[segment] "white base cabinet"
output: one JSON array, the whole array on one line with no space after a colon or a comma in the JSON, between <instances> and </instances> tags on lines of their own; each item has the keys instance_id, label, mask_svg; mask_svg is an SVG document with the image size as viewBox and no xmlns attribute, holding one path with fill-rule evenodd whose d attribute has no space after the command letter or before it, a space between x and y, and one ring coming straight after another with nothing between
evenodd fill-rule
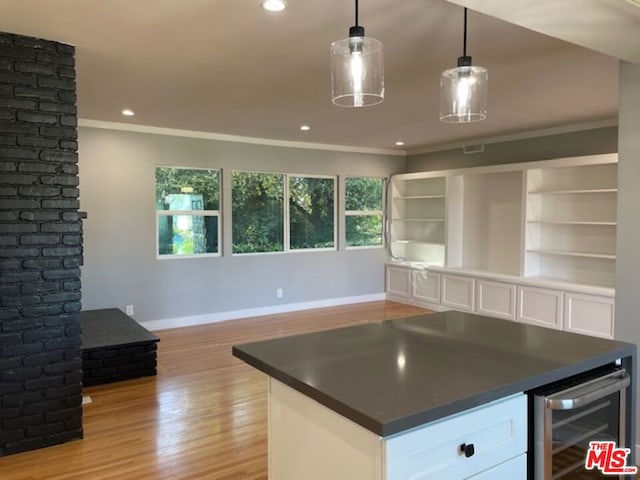
<instances>
[{"instance_id":1,"label":"white base cabinet","mask_svg":"<svg viewBox=\"0 0 640 480\"><path fill-rule=\"evenodd\" d=\"M572 332L588 334L608 338L613 338L614 333L615 303L613 298L575 293L565 293L564 300L564 315L565 329Z\"/></svg>"},{"instance_id":2,"label":"white base cabinet","mask_svg":"<svg viewBox=\"0 0 640 480\"><path fill-rule=\"evenodd\" d=\"M269 480L305 479L310 480L345 479L356 480L484 480L499 478L526 479L527 417L527 403L525 394L518 394L388 437L380 437L271 377L269 387ZM468 458L460 448L473 443L474 453Z\"/></svg>"},{"instance_id":3,"label":"white base cabinet","mask_svg":"<svg viewBox=\"0 0 640 480\"><path fill-rule=\"evenodd\" d=\"M561 330L563 328L562 321L562 312L563 292L557 290L524 286L518 286L518 308L517 321Z\"/></svg>"},{"instance_id":4,"label":"white base cabinet","mask_svg":"<svg viewBox=\"0 0 640 480\"><path fill-rule=\"evenodd\" d=\"M515 320L516 314L516 285L501 282L497 282L483 279L476 279L477 290L476 303L476 313L493 317Z\"/></svg>"},{"instance_id":5,"label":"white base cabinet","mask_svg":"<svg viewBox=\"0 0 640 480\"><path fill-rule=\"evenodd\" d=\"M442 305L463 311L474 311L475 287L475 283L473 278L446 274L442 274Z\"/></svg>"},{"instance_id":6,"label":"white base cabinet","mask_svg":"<svg viewBox=\"0 0 640 480\"><path fill-rule=\"evenodd\" d=\"M589 287L571 284L528 279L524 277L497 275L485 272L442 267L414 267L407 265L387 265L387 299L412 304L435 310L452 309L561 330L613 339L615 310L613 289Z\"/></svg>"}]
</instances>

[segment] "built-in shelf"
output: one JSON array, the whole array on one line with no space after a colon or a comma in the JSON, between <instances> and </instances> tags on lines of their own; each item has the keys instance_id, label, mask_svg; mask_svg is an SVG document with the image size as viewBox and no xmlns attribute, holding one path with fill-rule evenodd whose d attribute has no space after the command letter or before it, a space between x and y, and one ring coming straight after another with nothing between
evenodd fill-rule
<instances>
[{"instance_id":1,"label":"built-in shelf","mask_svg":"<svg viewBox=\"0 0 640 480\"><path fill-rule=\"evenodd\" d=\"M594 253L588 252L566 251L546 249L527 249L527 253L535 253L552 255L565 256L575 257L590 258L594 258L615 260L617 255L609 254Z\"/></svg>"},{"instance_id":2,"label":"built-in shelf","mask_svg":"<svg viewBox=\"0 0 640 480\"><path fill-rule=\"evenodd\" d=\"M396 199L403 200L414 200L435 199L444 199L446 195L412 195L410 196L397 196L393 197Z\"/></svg>"},{"instance_id":3,"label":"built-in shelf","mask_svg":"<svg viewBox=\"0 0 640 480\"><path fill-rule=\"evenodd\" d=\"M397 218L392 220L394 221L411 222L445 222L445 219L439 218Z\"/></svg>"},{"instance_id":4,"label":"built-in shelf","mask_svg":"<svg viewBox=\"0 0 640 480\"><path fill-rule=\"evenodd\" d=\"M605 226L616 226L617 222L588 221L567 221L545 220L528 220L527 224L528 223L533 223L555 225L582 225Z\"/></svg>"},{"instance_id":5,"label":"built-in shelf","mask_svg":"<svg viewBox=\"0 0 640 480\"><path fill-rule=\"evenodd\" d=\"M617 193L619 189L615 188L595 188L593 189L576 189L554 190L545 190L531 191L527 193L534 194L588 194L611 193Z\"/></svg>"},{"instance_id":6,"label":"built-in shelf","mask_svg":"<svg viewBox=\"0 0 640 480\"><path fill-rule=\"evenodd\" d=\"M399 240L393 240L393 243L404 244L426 245L437 246L444 246L444 243L432 242L421 241L415 240L401 239L397 239Z\"/></svg>"}]
</instances>

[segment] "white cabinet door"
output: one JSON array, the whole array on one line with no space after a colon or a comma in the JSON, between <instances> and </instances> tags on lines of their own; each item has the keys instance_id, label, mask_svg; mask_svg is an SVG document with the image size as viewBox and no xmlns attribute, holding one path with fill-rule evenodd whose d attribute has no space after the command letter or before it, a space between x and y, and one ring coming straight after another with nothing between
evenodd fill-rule
<instances>
[{"instance_id":1,"label":"white cabinet door","mask_svg":"<svg viewBox=\"0 0 640 480\"><path fill-rule=\"evenodd\" d=\"M566 292L564 299L564 317L565 329L572 332L585 334L608 338L613 338L614 333L615 303L614 298Z\"/></svg>"},{"instance_id":2,"label":"white cabinet door","mask_svg":"<svg viewBox=\"0 0 640 480\"><path fill-rule=\"evenodd\" d=\"M516 314L516 286L511 284L480 279L476 279L476 313L494 317L515 320Z\"/></svg>"},{"instance_id":3,"label":"white cabinet door","mask_svg":"<svg viewBox=\"0 0 640 480\"><path fill-rule=\"evenodd\" d=\"M518 286L517 321L558 329L562 329L562 308L563 292L557 290L525 286Z\"/></svg>"},{"instance_id":4,"label":"white cabinet door","mask_svg":"<svg viewBox=\"0 0 640 480\"><path fill-rule=\"evenodd\" d=\"M469 478L468 480L492 480L507 479L512 480L527 479L527 455L523 454L502 464Z\"/></svg>"},{"instance_id":5,"label":"white cabinet door","mask_svg":"<svg viewBox=\"0 0 640 480\"><path fill-rule=\"evenodd\" d=\"M402 268L387 266L386 271L386 292L391 295L409 298L411 295L411 270L407 268Z\"/></svg>"},{"instance_id":6,"label":"white cabinet door","mask_svg":"<svg viewBox=\"0 0 640 480\"><path fill-rule=\"evenodd\" d=\"M458 310L469 311L474 311L475 282L473 278L444 274L442 274L442 305L450 307Z\"/></svg>"},{"instance_id":7,"label":"white cabinet door","mask_svg":"<svg viewBox=\"0 0 640 480\"><path fill-rule=\"evenodd\" d=\"M386 480L463 480L492 468L526 452L527 446L527 397L523 393L515 396L447 418L385 440ZM523 476L507 477L493 477L517 480L527 478ZM462 445L466 446L466 453L461 449Z\"/></svg>"},{"instance_id":8,"label":"white cabinet door","mask_svg":"<svg viewBox=\"0 0 640 480\"><path fill-rule=\"evenodd\" d=\"M413 286L412 295L415 300L427 302L434 304L440 304L440 274L427 271L413 271Z\"/></svg>"}]
</instances>

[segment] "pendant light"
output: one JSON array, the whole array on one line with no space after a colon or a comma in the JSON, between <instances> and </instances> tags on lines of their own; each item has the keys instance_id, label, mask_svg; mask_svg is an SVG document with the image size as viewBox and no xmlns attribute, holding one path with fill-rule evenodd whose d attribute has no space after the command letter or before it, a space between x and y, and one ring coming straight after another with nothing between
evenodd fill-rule
<instances>
[{"instance_id":1,"label":"pendant light","mask_svg":"<svg viewBox=\"0 0 640 480\"><path fill-rule=\"evenodd\" d=\"M467 55L466 47L467 41L467 8L464 8L464 23L463 56L458 57L457 68L447 69L441 74L440 103L440 121L450 123L466 123L484 120L487 115L487 98L488 72L484 67L472 66L472 57Z\"/></svg>"},{"instance_id":2,"label":"pendant light","mask_svg":"<svg viewBox=\"0 0 640 480\"><path fill-rule=\"evenodd\" d=\"M361 107L374 105L384 101L384 79L383 46L381 41L371 37L365 37L365 29L358 24L358 0L355 0L355 25L349 28L349 38L331 43L331 67L332 101L335 105L347 107Z\"/></svg>"}]
</instances>

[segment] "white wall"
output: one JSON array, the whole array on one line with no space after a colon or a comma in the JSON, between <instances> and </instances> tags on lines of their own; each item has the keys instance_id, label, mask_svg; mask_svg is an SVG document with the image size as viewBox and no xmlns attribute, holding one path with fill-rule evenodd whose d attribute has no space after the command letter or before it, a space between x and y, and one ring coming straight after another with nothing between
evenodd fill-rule
<instances>
[{"instance_id":1,"label":"white wall","mask_svg":"<svg viewBox=\"0 0 640 480\"><path fill-rule=\"evenodd\" d=\"M620 69L619 112L619 141L617 233L615 338L640 345L640 297L639 293L640 279L640 196L639 192L640 170L640 65L621 62ZM640 430L640 416L637 417L639 421L636 426L637 457L636 462L640 456L640 446L637 435ZM640 404L638 400L636 408L632 410L636 416Z\"/></svg>"},{"instance_id":2,"label":"white wall","mask_svg":"<svg viewBox=\"0 0 640 480\"><path fill-rule=\"evenodd\" d=\"M279 147L86 127L80 127L79 135L81 209L89 213L84 225L83 309L122 308L128 304L135 305L135 319L142 322L181 317L199 316L246 309L383 293L385 249L345 250L342 214L338 216L339 248L338 252L307 252L243 256L231 256L231 219L224 208L231 205L230 173L233 169L299 173L340 175L338 186L339 213L343 212L344 175L356 175L385 177L404 170L406 158L399 156L368 154ZM219 258L156 259L155 170L156 165L221 168L223 172L223 256ZM276 298L276 288L284 289L284 298Z\"/></svg>"}]
</instances>

